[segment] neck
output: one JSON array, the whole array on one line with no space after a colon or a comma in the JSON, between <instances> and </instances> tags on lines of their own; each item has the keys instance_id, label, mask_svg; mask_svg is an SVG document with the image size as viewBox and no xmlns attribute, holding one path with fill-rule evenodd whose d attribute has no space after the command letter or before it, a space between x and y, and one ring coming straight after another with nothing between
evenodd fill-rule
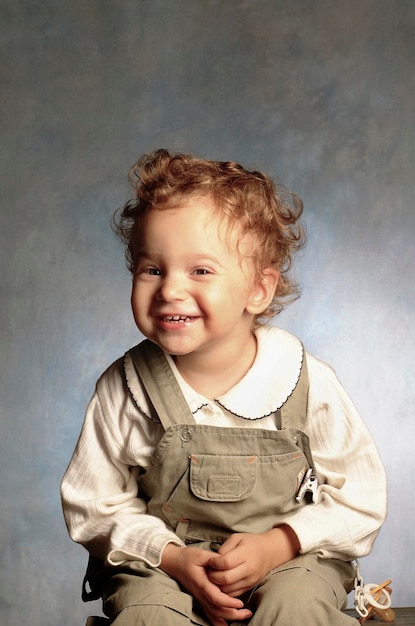
<instances>
[{"instance_id":1,"label":"neck","mask_svg":"<svg viewBox=\"0 0 415 626\"><path fill-rule=\"evenodd\" d=\"M176 366L183 377L194 390L212 400L224 394L241 380L251 367L256 357L257 345L255 336L252 332L243 346L231 342L227 345L221 345L218 349L183 355L175 357Z\"/></svg>"}]
</instances>

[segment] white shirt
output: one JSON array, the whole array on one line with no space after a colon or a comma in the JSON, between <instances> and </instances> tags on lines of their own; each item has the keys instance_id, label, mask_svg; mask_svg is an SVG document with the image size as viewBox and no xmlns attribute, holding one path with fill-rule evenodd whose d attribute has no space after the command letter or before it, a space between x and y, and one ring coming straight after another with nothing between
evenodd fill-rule
<instances>
[{"instance_id":1,"label":"white shirt","mask_svg":"<svg viewBox=\"0 0 415 626\"><path fill-rule=\"evenodd\" d=\"M169 541L183 546L181 540L167 528L162 520L148 514L145 501L137 497L137 479L141 470L147 468L154 450L163 434L163 429L148 405L144 392L135 394L139 409L129 393L124 374L123 359L118 359L98 380L95 392L88 407L78 443L62 483L62 500L69 535L112 566L130 560L141 560L154 567L160 564L162 551ZM306 354L310 384L305 432L308 436L319 485L317 502L300 508L287 516L286 522L295 531L301 546L301 553L314 552L325 558L354 559L368 553L386 516L386 479L383 466L372 438L331 368L311 355ZM225 394L212 402L192 389L181 376L169 355L168 360L197 423L227 427L276 429L274 413L287 399L295 387L301 367L302 345L294 336L276 327L268 326L256 330L258 346L255 362L243 379Z\"/></svg>"}]
</instances>

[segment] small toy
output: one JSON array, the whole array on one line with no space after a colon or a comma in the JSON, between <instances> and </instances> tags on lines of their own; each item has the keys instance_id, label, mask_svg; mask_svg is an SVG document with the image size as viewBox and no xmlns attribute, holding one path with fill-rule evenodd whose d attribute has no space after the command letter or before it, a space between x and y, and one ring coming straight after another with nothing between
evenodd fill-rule
<instances>
[{"instance_id":1,"label":"small toy","mask_svg":"<svg viewBox=\"0 0 415 626\"><path fill-rule=\"evenodd\" d=\"M394 621L394 613L391 608L391 594L392 590L389 586L392 581L387 580L378 585L371 583L364 585L363 580L360 574L358 561L356 567L356 573L354 585L355 587L355 596L354 601L356 610L360 616L359 622L362 623L368 619L372 619L377 615L382 620L389 623Z\"/></svg>"}]
</instances>

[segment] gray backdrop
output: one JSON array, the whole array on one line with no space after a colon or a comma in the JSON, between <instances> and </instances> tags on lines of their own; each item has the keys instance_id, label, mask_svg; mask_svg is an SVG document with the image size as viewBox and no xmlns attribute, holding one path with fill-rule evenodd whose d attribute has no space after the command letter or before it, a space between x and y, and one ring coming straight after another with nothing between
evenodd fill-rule
<instances>
[{"instance_id":1,"label":"gray backdrop","mask_svg":"<svg viewBox=\"0 0 415 626\"><path fill-rule=\"evenodd\" d=\"M310 241L296 268L304 294L277 322L301 337L308 349L333 365L376 439L389 475L390 514L371 555L360 563L367 583L392 579L394 605L414 605L414 439L413 338L415 209L414 202L415 3L411 0L290 0L88 0L67 2L48 0L1 0L1 192L2 318L0 326L2 367L0 482L1 623L10 626L77 626L100 605L82 606L78 592L87 554L68 539L59 504L59 482L71 455L96 378L110 362L139 340L129 309L129 277L123 263L123 251L109 228L112 211L127 199L127 169L142 152L161 147L192 151L211 158L234 159L268 171L303 197Z\"/></svg>"}]
</instances>

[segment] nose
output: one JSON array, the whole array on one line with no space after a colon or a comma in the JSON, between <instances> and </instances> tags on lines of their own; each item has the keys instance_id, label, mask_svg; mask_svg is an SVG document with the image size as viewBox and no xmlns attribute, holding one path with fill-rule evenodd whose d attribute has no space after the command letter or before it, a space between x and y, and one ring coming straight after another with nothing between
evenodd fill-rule
<instances>
[{"instance_id":1,"label":"nose","mask_svg":"<svg viewBox=\"0 0 415 626\"><path fill-rule=\"evenodd\" d=\"M157 301L170 302L179 301L185 299L185 287L182 279L178 276L166 275L163 280L157 292L156 297Z\"/></svg>"}]
</instances>

